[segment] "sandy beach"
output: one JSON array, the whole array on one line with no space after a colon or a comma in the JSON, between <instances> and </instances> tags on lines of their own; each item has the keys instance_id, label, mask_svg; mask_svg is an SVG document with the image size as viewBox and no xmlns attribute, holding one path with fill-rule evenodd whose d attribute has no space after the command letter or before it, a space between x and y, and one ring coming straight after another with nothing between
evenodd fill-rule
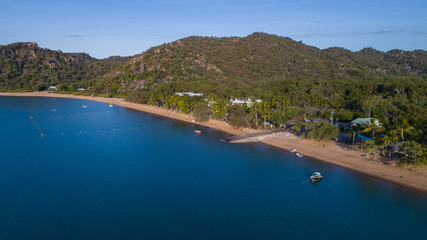
<instances>
[{"instance_id":1,"label":"sandy beach","mask_svg":"<svg viewBox=\"0 0 427 240\"><path fill-rule=\"evenodd\" d=\"M261 141L266 144L286 150L295 148L302 154L360 172L421 191L427 191L427 167L422 168L410 167L405 168L397 167L393 164L385 164L380 161L374 161L361 157L364 152L353 149L348 145L343 144L330 141L326 143L321 143L311 140L295 138L281 138L273 137ZM212 128L235 135L263 131L252 129L236 129L222 121L213 120L203 123L196 122L191 116L173 111L149 105L131 103L127 102L123 99L98 97L42 92L0 92L0 96L25 96L69 98L83 99L102 102L121 106L149 113L163 116Z\"/></svg>"}]
</instances>

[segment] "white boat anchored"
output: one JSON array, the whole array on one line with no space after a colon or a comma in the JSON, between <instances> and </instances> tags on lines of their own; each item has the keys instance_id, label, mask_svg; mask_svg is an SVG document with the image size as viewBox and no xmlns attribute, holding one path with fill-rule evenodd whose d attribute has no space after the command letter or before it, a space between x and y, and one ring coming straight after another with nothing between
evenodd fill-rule
<instances>
[{"instance_id":1,"label":"white boat anchored","mask_svg":"<svg viewBox=\"0 0 427 240\"><path fill-rule=\"evenodd\" d=\"M297 152L296 155L297 156L301 158L303 157L303 155Z\"/></svg>"},{"instance_id":2,"label":"white boat anchored","mask_svg":"<svg viewBox=\"0 0 427 240\"><path fill-rule=\"evenodd\" d=\"M318 172L314 172L311 177L310 176L311 182L315 183L313 182L318 182L322 180L323 179L322 175Z\"/></svg>"},{"instance_id":3,"label":"white boat anchored","mask_svg":"<svg viewBox=\"0 0 427 240\"><path fill-rule=\"evenodd\" d=\"M290 151L291 153L296 152L296 148L292 148Z\"/></svg>"}]
</instances>

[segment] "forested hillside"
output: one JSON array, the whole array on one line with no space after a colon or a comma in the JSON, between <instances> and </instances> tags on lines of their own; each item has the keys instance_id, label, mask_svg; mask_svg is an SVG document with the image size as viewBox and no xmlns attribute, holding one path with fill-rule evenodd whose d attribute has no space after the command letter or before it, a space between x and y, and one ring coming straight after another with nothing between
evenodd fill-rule
<instances>
[{"instance_id":1,"label":"forested hillside","mask_svg":"<svg viewBox=\"0 0 427 240\"><path fill-rule=\"evenodd\" d=\"M153 89L162 84L168 84L176 91L192 90L207 93L221 93L233 91L246 91L249 95L258 94L257 90L278 79L344 80L371 79L382 79L390 77L414 76L427 77L427 51L417 51L409 52L398 50L393 50L385 53L369 48L364 49L358 52L353 52L340 48L330 48L323 50L300 43L284 37L262 33L255 33L244 38L233 37L229 38L197 37L190 37L149 49L143 54L134 56L130 61L106 75L102 79L103 86L100 82L95 90L99 92L129 92L135 89ZM238 92L233 95L243 95Z\"/></svg>"},{"instance_id":2,"label":"forested hillside","mask_svg":"<svg viewBox=\"0 0 427 240\"><path fill-rule=\"evenodd\" d=\"M95 59L84 53L66 53L41 48L35 43L16 43L0 47L0 90L43 90L54 84L62 90L68 91L80 87L92 87L93 92L110 94L127 93L140 89L153 90L159 87L164 87L177 91L200 91L206 94L213 93L238 96L262 94L266 86L280 79L323 80L347 80L386 79L400 77L408 77L427 78L427 52L420 50L411 52L394 50L384 53L371 48L366 48L358 52L353 52L337 47L321 50L287 38L263 33L255 33L243 38L235 37L225 38L203 37L190 37L152 48L141 54L130 57L112 57L100 60Z\"/></svg>"},{"instance_id":3,"label":"forested hillside","mask_svg":"<svg viewBox=\"0 0 427 240\"><path fill-rule=\"evenodd\" d=\"M17 90L45 90L52 85L57 85L60 89L72 91L80 87L89 87L92 83L96 76L102 75L128 60L128 58L118 57L111 57L107 59L99 60L95 59L84 53L64 53L47 49L40 48L36 43L15 43L4 46L0 46L0 90L6 91Z\"/></svg>"}]
</instances>

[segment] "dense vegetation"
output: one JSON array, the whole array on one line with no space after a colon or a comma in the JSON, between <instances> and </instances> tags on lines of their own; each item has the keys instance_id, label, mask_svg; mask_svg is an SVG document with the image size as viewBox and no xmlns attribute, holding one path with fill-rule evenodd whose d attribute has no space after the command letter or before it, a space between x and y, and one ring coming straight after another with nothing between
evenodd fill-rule
<instances>
[{"instance_id":1,"label":"dense vegetation","mask_svg":"<svg viewBox=\"0 0 427 240\"><path fill-rule=\"evenodd\" d=\"M251 127L258 128L291 126L300 136L324 141L332 138L351 139L354 132L375 139L363 143L361 147L375 155L393 156L403 163L427 164L426 136L427 132L427 52L421 50L411 51L394 50L384 53L371 48L366 48L358 52L353 52L340 48L318 49L287 38L261 33L255 33L245 38L190 37L156 47L131 58L113 58L101 60L94 59L85 54L69 54L38 48L35 44L21 43L0 47L0 90L42 90L51 85L56 85L62 90L72 91L78 87L90 87L89 93L114 95L123 94L131 101L156 105L193 115L201 122L213 118L222 119L237 127ZM346 123L358 117L369 117L380 120L381 126L373 124L355 128L340 124L340 137L332 124L326 124L333 117L334 122ZM231 98L262 100L253 104L230 105ZM202 92L204 97L193 98L188 96L180 97L173 93L187 91Z\"/></svg>"},{"instance_id":2,"label":"dense vegetation","mask_svg":"<svg viewBox=\"0 0 427 240\"><path fill-rule=\"evenodd\" d=\"M15 43L5 46L0 46L0 91L26 90L39 91L46 90L49 86L54 85L63 90L68 91L74 91L79 88L88 88L94 80L96 76L102 75L121 64L125 62L128 58L118 57L112 57L102 60L95 59L84 53L63 53L60 51L55 51L39 48L36 43Z\"/></svg>"},{"instance_id":3,"label":"dense vegetation","mask_svg":"<svg viewBox=\"0 0 427 240\"><path fill-rule=\"evenodd\" d=\"M214 93L226 97L241 97L257 95L261 95L265 92L265 88L279 79L318 80L341 80L378 79L414 76L421 77L427 77L427 52L423 51L408 52L399 50L393 50L385 53L369 48L364 49L358 52L353 52L340 48L331 48L322 50L296 42L291 39L262 33L255 33L244 38L230 38L190 37L171 43L152 48L140 55L135 56L125 64L103 77L104 82L99 82L96 91L117 93L124 92L129 92L135 89L155 89L160 85L164 85L176 92L191 90L208 94Z\"/></svg>"},{"instance_id":4,"label":"dense vegetation","mask_svg":"<svg viewBox=\"0 0 427 240\"><path fill-rule=\"evenodd\" d=\"M331 128L332 124L326 124L322 119L330 120L333 116L334 122L347 123L358 117L369 117L379 120L380 126L370 124L357 128L349 126L341 126L341 138L350 142L353 132L375 139L372 143L364 143L364 148L375 155L394 156L401 159L405 163L427 164L426 154L427 112L427 82L420 78L398 78L395 79L350 81L346 80L298 80L286 79L278 80L266 88L264 93L260 97L262 102L251 105L231 105L229 99L213 94L203 98L182 97L172 94L171 89L163 88L152 91L135 91L127 96L130 101L156 105L185 113L192 112L198 120L203 121L210 117L228 121L232 125L238 127L280 127L293 125L293 129L302 136L318 140L337 139L338 130Z\"/></svg>"}]
</instances>

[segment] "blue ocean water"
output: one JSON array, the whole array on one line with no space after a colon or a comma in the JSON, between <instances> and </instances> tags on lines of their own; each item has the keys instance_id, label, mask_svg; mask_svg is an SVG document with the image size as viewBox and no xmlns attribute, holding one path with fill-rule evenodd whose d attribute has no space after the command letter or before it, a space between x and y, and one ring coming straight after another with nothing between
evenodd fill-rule
<instances>
[{"instance_id":1,"label":"blue ocean water","mask_svg":"<svg viewBox=\"0 0 427 240\"><path fill-rule=\"evenodd\" d=\"M427 194L409 189L361 174L347 169L306 157L298 158L285 151L262 144L229 144L218 141L227 134L210 129L116 106L111 108L104 103L72 99L24 97L0 97L0 239L427 239ZM325 179L318 184L304 183L314 170L321 172ZM202 135L194 134L194 129L202 129Z\"/></svg>"}]
</instances>

